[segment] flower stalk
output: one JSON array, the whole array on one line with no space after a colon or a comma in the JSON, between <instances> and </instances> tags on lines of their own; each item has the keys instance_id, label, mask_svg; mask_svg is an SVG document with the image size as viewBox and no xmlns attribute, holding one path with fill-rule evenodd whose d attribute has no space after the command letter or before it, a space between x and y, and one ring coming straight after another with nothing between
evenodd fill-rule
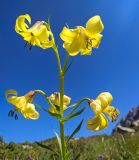
<instances>
[{"instance_id":1,"label":"flower stalk","mask_svg":"<svg viewBox=\"0 0 139 160\"><path fill-rule=\"evenodd\" d=\"M60 83L60 114L63 120L64 116L63 104L64 88L64 76L63 71L61 65L59 53L56 45L55 44L53 48L56 55L58 65L59 71L59 75L60 79L59 77ZM60 135L62 152L61 154L62 154L61 156L62 160L65 160L66 150L65 136L64 131L64 122L59 120L60 131ZM66 66L68 59L67 57L65 63L64 67L65 66Z\"/></svg>"}]
</instances>

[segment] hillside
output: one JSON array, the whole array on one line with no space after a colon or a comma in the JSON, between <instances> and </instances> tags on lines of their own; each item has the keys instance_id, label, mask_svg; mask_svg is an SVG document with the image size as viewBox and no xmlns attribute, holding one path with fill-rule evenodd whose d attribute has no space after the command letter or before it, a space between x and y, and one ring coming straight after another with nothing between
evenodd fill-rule
<instances>
[{"instance_id":1,"label":"hillside","mask_svg":"<svg viewBox=\"0 0 139 160\"><path fill-rule=\"evenodd\" d=\"M86 138L72 139L68 147L72 157L70 160L77 160L75 159L82 160L139 160L139 122L139 107L136 107L129 111L129 113L121 119L121 120L113 130L113 134L110 136L104 135L94 136ZM49 150L45 148L43 148L39 146L35 143L31 143L27 142L20 144L16 144L12 142L8 144L4 143L2 137L0 137L0 160L57 160L54 154ZM51 138L53 139L46 140L41 142L40 143L48 146L55 149L58 153L59 151L57 142L55 138Z\"/></svg>"},{"instance_id":2,"label":"hillside","mask_svg":"<svg viewBox=\"0 0 139 160\"><path fill-rule=\"evenodd\" d=\"M69 147L69 151L73 152L72 156L72 160L79 154L77 153L81 153L79 159L80 160L138 160L139 158L139 132L136 132L133 137L131 134L127 134L123 135L118 134L111 136L102 135L98 136L95 136L87 138L73 139L70 144ZM38 146L37 144L28 142L21 144L15 144L12 142L8 144L6 144L3 142L1 142L0 147L0 160L55 160L57 159L53 157L55 156L50 151ZM57 148L57 143L55 139L50 139L52 140L43 141L42 143L52 147L56 149Z\"/></svg>"}]
</instances>

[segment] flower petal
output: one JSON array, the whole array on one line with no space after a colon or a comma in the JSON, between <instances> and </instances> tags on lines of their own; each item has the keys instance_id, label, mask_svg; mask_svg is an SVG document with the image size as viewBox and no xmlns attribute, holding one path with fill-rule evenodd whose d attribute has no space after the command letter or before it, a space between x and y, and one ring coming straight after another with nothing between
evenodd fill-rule
<instances>
[{"instance_id":1,"label":"flower petal","mask_svg":"<svg viewBox=\"0 0 139 160\"><path fill-rule=\"evenodd\" d=\"M26 32L28 27L28 26L25 22L26 19L29 23L30 24L31 23L31 19L29 15L28 14L24 14L26 15L19 16L16 21L15 30L17 33L24 32Z\"/></svg>"},{"instance_id":2,"label":"flower petal","mask_svg":"<svg viewBox=\"0 0 139 160\"><path fill-rule=\"evenodd\" d=\"M5 93L6 100L9 102L9 96L11 95L15 95L13 96L17 97L17 91L15 90L7 90Z\"/></svg>"},{"instance_id":3,"label":"flower petal","mask_svg":"<svg viewBox=\"0 0 139 160\"><path fill-rule=\"evenodd\" d=\"M98 131L103 129L107 127L108 125L108 121L104 115L102 114L98 115L100 116L95 116L94 118L90 119L87 120L87 127L89 130Z\"/></svg>"},{"instance_id":4,"label":"flower petal","mask_svg":"<svg viewBox=\"0 0 139 160\"><path fill-rule=\"evenodd\" d=\"M55 43L54 40L53 33L51 31L47 31L47 34L46 32L42 32L42 34L41 34L37 37L36 37L40 42L40 47L42 47L44 49L51 48L54 44Z\"/></svg>"},{"instance_id":5,"label":"flower petal","mask_svg":"<svg viewBox=\"0 0 139 160\"><path fill-rule=\"evenodd\" d=\"M100 100L92 100L92 102L90 104L91 109L93 110L96 115L98 115L102 113L102 109L101 102Z\"/></svg>"},{"instance_id":6,"label":"flower petal","mask_svg":"<svg viewBox=\"0 0 139 160\"><path fill-rule=\"evenodd\" d=\"M104 27L104 26L101 20L100 16L95 16L91 18L87 21L86 25L86 29L88 33L93 34L101 33L103 31Z\"/></svg>"},{"instance_id":7,"label":"flower petal","mask_svg":"<svg viewBox=\"0 0 139 160\"><path fill-rule=\"evenodd\" d=\"M109 104L110 106L110 102L111 103L113 99L112 95L108 92L104 92L100 94L96 99L96 100L100 100L101 101L101 105L103 108L103 109L107 107Z\"/></svg>"},{"instance_id":8,"label":"flower petal","mask_svg":"<svg viewBox=\"0 0 139 160\"><path fill-rule=\"evenodd\" d=\"M91 48L81 49L81 55L91 55L92 51L92 46Z\"/></svg>"},{"instance_id":9,"label":"flower petal","mask_svg":"<svg viewBox=\"0 0 139 160\"><path fill-rule=\"evenodd\" d=\"M58 92L55 93L50 95L50 97L49 97L52 102L53 100L53 104L59 106L60 106L60 93L59 92L57 93ZM71 99L71 98L65 95L63 97L63 110L66 110L68 104L70 103ZM53 113L55 113L55 111L52 106L50 106L49 111Z\"/></svg>"},{"instance_id":10,"label":"flower petal","mask_svg":"<svg viewBox=\"0 0 139 160\"><path fill-rule=\"evenodd\" d=\"M72 41L71 45L70 43L64 43L63 47L64 47L71 56L74 56L78 54L82 49L86 49L86 38L84 35L83 37L81 33L80 35L81 30L80 32L79 30L79 35Z\"/></svg>"},{"instance_id":11,"label":"flower petal","mask_svg":"<svg viewBox=\"0 0 139 160\"><path fill-rule=\"evenodd\" d=\"M35 106L33 104L29 103L21 110L21 112L26 119L34 119L34 120L39 118L39 113L35 110Z\"/></svg>"},{"instance_id":12,"label":"flower petal","mask_svg":"<svg viewBox=\"0 0 139 160\"><path fill-rule=\"evenodd\" d=\"M17 92L14 90L8 90L7 92L6 90L5 96L7 101L16 107L16 109L22 110L21 109L23 108L27 101L25 96L17 97ZM14 95L15 96L10 96L10 95Z\"/></svg>"},{"instance_id":13,"label":"flower petal","mask_svg":"<svg viewBox=\"0 0 139 160\"><path fill-rule=\"evenodd\" d=\"M66 27L65 26L60 34L60 38L65 42L68 43L72 43L72 41L73 41L76 36L77 38L78 30L79 29L70 29Z\"/></svg>"},{"instance_id":14,"label":"flower petal","mask_svg":"<svg viewBox=\"0 0 139 160\"><path fill-rule=\"evenodd\" d=\"M66 105L70 104L71 98L65 95L63 97L63 104Z\"/></svg>"},{"instance_id":15,"label":"flower petal","mask_svg":"<svg viewBox=\"0 0 139 160\"><path fill-rule=\"evenodd\" d=\"M101 40L103 36L100 34L96 34L93 38L91 42L92 42L92 47L94 48L98 48L100 44Z\"/></svg>"}]
</instances>

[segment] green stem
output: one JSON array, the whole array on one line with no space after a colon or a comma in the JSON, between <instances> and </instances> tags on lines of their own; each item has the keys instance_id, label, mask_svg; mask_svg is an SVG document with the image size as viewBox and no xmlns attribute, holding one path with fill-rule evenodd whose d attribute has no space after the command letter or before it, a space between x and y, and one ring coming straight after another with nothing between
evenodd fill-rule
<instances>
[{"instance_id":1,"label":"green stem","mask_svg":"<svg viewBox=\"0 0 139 160\"><path fill-rule=\"evenodd\" d=\"M57 61L59 72L60 74L62 70L60 59L59 53L57 48L56 44L54 44L53 49L55 53Z\"/></svg>"},{"instance_id":2,"label":"green stem","mask_svg":"<svg viewBox=\"0 0 139 160\"><path fill-rule=\"evenodd\" d=\"M53 48L56 55L58 66L59 70L60 82L60 113L62 118L64 117L63 110L63 104L64 88L64 76L63 71L61 65L59 53L56 45L54 45ZM59 121L60 129L60 137L61 141L62 155L61 154L62 159L60 160L65 160L66 150L65 136L64 133L64 122ZM63 64L65 64L64 67L67 63L68 59L66 57L66 62Z\"/></svg>"},{"instance_id":3,"label":"green stem","mask_svg":"<svg viewBox=\"0 0 139 160\"><path fill-rule=\"evenodd\" d=\"M62 72L61 71L60 78L60 113L62 117L64 116L63 113L63 102L64 88L64 77ZM65 138L64 133L64 123L62 122L60 122L60 135L61 139L62 151L62 160L65 160L66 148Z\"/></svg>"},{"instance_id":4,"label":"green stem","mask_svg":"<svg viewBox=\"0 0 139 160\"><path fill-rule=\"evenodd\" d=\"M74 112L80 105L81 103L85 101L89 101L91 99L87 98L83 98L81 99L76 103L72 105L71 106L71 107L75 107L74 108L70 113L69 112L65 118L66 119L68 119ZM70 106L69 106L69 107L70 107Z\"/></svg>"},{"instance_id":5,"label":"green stem","mask_svg":"<svg viewBox=\"0 0 139 160\"><path fill-rule=\"evenodd\" d=\"M35 93L39 93L39 94L43 95L49 104L51 106L52 106L53 109L56 113L57 111L55 107L49 98L46 93L41 90L34 90Z\"/></svg>"}]
</instances>

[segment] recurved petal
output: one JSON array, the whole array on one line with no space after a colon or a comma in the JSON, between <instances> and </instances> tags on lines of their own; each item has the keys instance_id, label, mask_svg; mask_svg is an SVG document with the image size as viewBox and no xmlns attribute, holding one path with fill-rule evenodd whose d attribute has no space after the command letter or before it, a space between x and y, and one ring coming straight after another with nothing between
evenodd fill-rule
<instances>
[{"instance_id":1,"label":"recurved petal","mask_svg":"<svg viewBox=\"0 0 139 160\"><path fill-rule=\"evenodd\" d=\"M105 112L108 117L113 123L114 120L115 122L117 118L120 113L119 110L112 106L108 106L103 110L104 114Z\"/></svg>"},{"instance_id":2,"label":"recurved petal","mask_svg":"<svg viewBox=\"0 0 139 160\"><path fill-rule=\"evenodd\" d=\"M21 112L26 119L33 119L34 120L39 118L39 113L35 110L35 106L33 104L29 103L26 104L28 105L25 105L23 109L22 108Z\"/></svg>"},{"instance_id":3,"label":"recurved petal","mask_svg":"<svg viewBox=\"0 0 139 160\"><path fill-rule=\"evenodd\" d=\"M104 27L104 26L101 20L100 16L96 15L98 16L95 16L89 19L86 24L86 28L87 32L91 33L89 34L94 34L101 33L103 31Z\"/></svg>"},{"instance_id":4,"label":"recurved petal","mask_svg":"<svg viewBox=\"0 0 139 160\"><path fill-rule=\"evenodd\" d=\"M63 97L63 101L64 105L66 105L70 104L71 98L65 95Z\"/></svg>"},{"instance_id":5,"label":"recurved petal","mask_svg":"<svg viewBox=\"0 0 139 160\"><path fill-rule=\"evenodd\" d=\"M78 29L70 29L66 27L65 26L60 34L60 37L63 41L68 43L72 43L72 42L77 35L78 33Z\"/></svg>"},{"instance_id":6,"label":"recurved petal","mask_svg":"<svg viewBox=\"0 0 139 160\"><path fill-rule=\"evenodd\" d=\"M20 33L21 32L26 32L28 27L28 26L25 22L26 19L29 23L30 24L31 23L31 19L29 15L27 14L26 14L24 15L19 16L16 20L15 31Z\"/></svg>"},{"instance_id":7,"label":"recurved petal","mask_svg":"<svg viewBox=\"0 0 139 160\"><path fill-rule=\"evenodd\" d=\"M112 95L108 92L104 92L100 94L96 99L101 101L101 105L103 108L103 109L107 107L109 104L110 106L110 102L111 103L113 99Z\"/></svg>"},{"instance_id":8,"label":"recurved petal","mask_svg":"<svg viewBox=\"0 0 139 160\"><path fill-rule=\"evenodd\" d=\"M100 100L93 100L90 104L91 109L93 110L96 115L98 115L102 113L102 109L101 102Z\"/></svg>"},{"instance_id":9,"label":"recurved petal","mask_svg":"<svg viewBox=\"0 0 139 160\"><path fill-rule=\"evenodd\" d=\"M53 33L50 31L48 31L44 28L40 34L37 34L39 35L35 37L36 39L36 41L39 41L37 42L35 43L38 44L38 42L39 42L39 45L38 46L42 47L44 49L51 48L54 44L54 40Z\"/></svg>"},{"instance_id":10,"label":"recurved petal","mask_svg":"<svg viewBox=\"0 0 139 160\"><path fill-rule=\"evenodd\" d=\"M87 127L89 130L98 131L103 129L107 127L108 125L108 121L104 115L102 114L99 115L94 117L95 118L89 119L87 121Z\"/></svg>"},{"instance_id":11,"label":"recurved petal","mask_svg":"<svg viewBox=\"0 0 139 160\"><path fill-rule=\"evenodd\" d=\"M44 41L46 42L41 42L41 43L40 47L44 49L50 48L54 45L54 41Z\"/></svg>"},{"instance_id":12,"label":"recurved petal","mask_svg":"<svg viewBox=\"0 0 139 160\"><path fill-rule=\"evenodd\" d=\"M12 96L8 98L8 102L15 106L17 110L18 108L19 110L23 108L25 107L23 106L25 106L27 102L25 97L23 96L20 97Z\"/></svg>"},{"instance_id":13,"label":"recurved petal","mask_svg":"<svg viewBox=\"0 0 139 160\"><path fill-rule=\"evenodd\" d=\"M91 41L92 43L92 47L94 48L98 48L102 39L103 36L100 34L96 34Z\"/></svg>"},{"instance_id":14,"label":"recurved petal","mask_svg":"<svg viewBox=\"0 0 139 160\"><path fill-rule=\"evenodd\" d=\"M17 91L15 90L10 89L12 90L7 90L5 93L6 100L9 102L9 97L13 96L17 97Z\"/></svg>"},{"instance_id":15,"label":"recurved petal","mask_svg":"<svg viewBox=\"0 0 139 160\"><path fill-rule=\"evenodd\" d=\"M14 90L8 90L7 92L6 90L5 96L7 101L16 107L16 109L20 109L19 110L23 108L26 103L26 97L22 96L21 97L17 97L17 92Z\"/></svg>"},{"instance_id":16,"label":"recurved petal","mask_svg":"<svg viewBox=\"0 0 139 160\"><path fill-rule=\"evenodd\" d=\"M54 101L55 99L55 94L51 94L49 97L51 101Z\"/></svg>"},{"instance_id":17,"label":"recurved petal","mask_svg":"<svg viewBox=\"0 0 139 160\"><path fill-rule=\"evenodd\" d=\"M30 119L34 120L38 119L40 115L39 114L36 110L35 112L31 113L29 116Z\"/></svg>"}]
</instances>

